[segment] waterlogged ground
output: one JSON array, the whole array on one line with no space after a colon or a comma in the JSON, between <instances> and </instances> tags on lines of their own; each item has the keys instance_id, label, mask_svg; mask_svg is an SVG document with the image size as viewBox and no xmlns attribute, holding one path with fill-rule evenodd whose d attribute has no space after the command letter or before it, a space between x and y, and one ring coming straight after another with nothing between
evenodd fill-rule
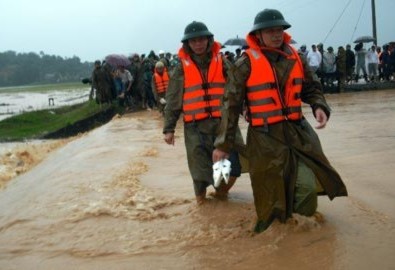
<instances>
[{"instance_id":1,"label":"waterlogged ground","mask_svg":"<svg viewBox=\"0 0 395 270\"><path fill-rule=\"evenodd\" d=\"M20 113L38 110L53 108L81 103L89 99L90 86L85 88L57 90L55 89L51 91L47 90L40 92L22 90L20 91L8 91L7 88L0 88L0 121L7 118Z\"/></svg>"},{"instance_id":2,"label":"waterlogged ground","mask_svg":"<svg viewBox=\"0 0 395 270\"><path fill-rule=\"evenodd\" d=\"M342 176L349 190L349 197L331 200L323 196L319 200L319 211L325 216L323 221L297 216L286 224L275 223L264 233L255 236L251 231L256 220L248 175L244 175L238 180L227 201L212 199L200 208L196 206L186 162L182 128L177 129L175 147L164 144L161 132L161 119L156 111L133 113L113 121L48 153L46 159L29 171L9 181L0 193L0 269L7 269L385 269L394 269L395 231L395 184L393 180L395 159L395 90L330 95L327 98L333 110L328 128L318 131L326 155ZM306 116L311 120L311 114L306 107Z\"/></svg>"}]
</instances>

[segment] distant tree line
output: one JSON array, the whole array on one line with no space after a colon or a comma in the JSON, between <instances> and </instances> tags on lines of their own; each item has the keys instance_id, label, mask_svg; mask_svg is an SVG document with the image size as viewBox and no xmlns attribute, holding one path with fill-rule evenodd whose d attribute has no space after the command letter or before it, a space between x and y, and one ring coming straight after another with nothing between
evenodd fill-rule
<instances>
[{"instance_id":1,"label":"distant tree line","mask_svg":"<svg viewBox=\"0 0 395 270\"><path fill-rule=\"evenodd\" d=\"M42 51L38 54L33 52L25 53L17 53L14 51L8 51L4 52L0 52L0 87L5 86L12 86L36 84L46 83L69 82L79 81L83 78L90 77L93 67L93 63L89 62L81 63L80 58L76 56L69 58L63 58L59 56L51 55L46 55Z\"/></svg>"}]
</instances>

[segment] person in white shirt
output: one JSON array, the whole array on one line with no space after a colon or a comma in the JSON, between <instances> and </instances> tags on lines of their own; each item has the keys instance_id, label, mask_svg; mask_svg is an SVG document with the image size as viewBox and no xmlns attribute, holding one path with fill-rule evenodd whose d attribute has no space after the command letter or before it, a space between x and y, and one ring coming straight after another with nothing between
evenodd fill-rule
<instances>
[{"instance_id":1,"label":"person in white shirt","mask_svg":"<svg viewBox=\"0 0 395 270\"><path fill-rule=\"evenodd\" d=\"M374 45L368 50L367 54L367 58L368 70L368 74L371 81L374 81L378 79L378 71L379 57L376 51L376 47Z\"/></svg>"},{"instance_id":2,"label":"person in white shirt","mask_svg":"<svg viewBox=\"0 0 395 270\"><path fill-rule=\"evenodd\" d=\"M119 69L118 76L120 77L122 84L122 88L121 93L129 92L132 84L133 82L133 78L131 74L124 66L120 66Z\"/></svg>"},{"instance_id":3,"label":"person in white shirt","mask_svg":"<svg viewBox=\"0 0 395 270\"><path fill-rule=\"evenodd\" d=\"M359 78L359 74L360 70L362 70L364 79L365 79L365 82L369 82L368 77L366 70L366 56L367 52L366 49L363 48L363 43L358 43L354 48L355 52L356 62L356 74L355 81L358 82Z\"/></svg>"},{"instance_id":4,"label":"person in white shirt","mask_svg":"<svg viewBox=\"0 0 395 270\"><path fill-rule=\"evenodd\" d=\"M119 66L119 68L117 71L116 75L121 82L121 86L118 93L118 98L119 104L120 106L124 106L125 102L130 94L130 89L133 82L133 77L130 72L129 70L125 69L125 67L123 66Z\"/></svg>"},{"instance_id":5,"label":"person in white shirt","mask_svg":"<svg viewBox=\"0 0 395 270\"><path fill-rule=\"evenodd\" d=\"M312 50L308 52L307 57L307 62L311 70L315 73L317 73L316 72L320 66L322 60L322 56L320 52L317 49L316 45L313 44L312 46Z\"/></svg>"}]
</instances>

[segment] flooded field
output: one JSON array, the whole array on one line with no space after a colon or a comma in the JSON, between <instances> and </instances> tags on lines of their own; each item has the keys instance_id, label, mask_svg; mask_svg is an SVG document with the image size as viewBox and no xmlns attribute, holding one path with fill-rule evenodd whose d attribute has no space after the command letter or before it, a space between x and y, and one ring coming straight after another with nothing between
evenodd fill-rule
<instances>
[{"instance_id":1,"label":"flooded field","mask_svg":"<svg viewBox=\"0 0 395 270\"><path fill-rule=\"evenodd\" d=\"M10 91L6 88L0 88L0 121L8 117L25 112L53 108L81 103L89 99L90 86L85 88L58 90L55 89L51 91L46 90L41 92L21 90L22 91Z\"/></svg>"},{"instance_id":2,"label":"flooded field","mask_svg":"<svg viewBox=\"0 0 395 270\"><path fill-rule=\"evenodd\" d=\"M48 152L42 145L45 158L37 166L13 179L0 191L0 269L277 269L394 269L395 231L395 168L395 89L326 95L333 112L326 129L317 131L328 158L343 178L350 195L330 201L327 197L320 197L318 209L323 214L323 221L296 215L285 225L276 221L265 233L256 235L252 233L255 215L249 176L244 174L238 179L227 200L210 199L208 203L200 207L196 205L191 181L187 166L181 122L177 129L175 146L166 145L163 140L161 116L155 111L146 111L128 114ZM305 107L305 116L313 123L312 116L309 108ZM241 126L244 132L247 125L242 121Z\"/></svg>"}]
</instances>

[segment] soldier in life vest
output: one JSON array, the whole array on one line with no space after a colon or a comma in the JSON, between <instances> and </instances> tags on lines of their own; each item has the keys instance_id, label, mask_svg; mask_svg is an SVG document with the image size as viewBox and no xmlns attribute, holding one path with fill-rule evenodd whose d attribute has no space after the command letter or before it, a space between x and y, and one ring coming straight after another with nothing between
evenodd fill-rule
<instances>
[{"instance_id":1,"label":"soldier in life vest","mask_svg":"<svg viewBox=\"0 0 395 270\"><path fill-rule=\"evenodd\" d=\"M167 89L168 87L169 78L167 70L164 65L161 61L158 61L155 65L154 73L152 79L152 91L154 95L157 104L158 110L159 112L163 114L163 112L166 102L165 98Z\"/></svg>"},{"instance_id":2,"label":"soldier in life vest","mask_svg":"<svg viewBox=\"0 0 395 270\"><path fill-rule=\"evenodd\" d=\"M295 213L306 216L316 215L317 203L317 194L327 194L331 200L337 196L347 196L347 191L340 176L330 164L323 152L317 134L303 116L301 102L309 104L318 123L315 128L321 129L326 126L330 113L330 109L323 95L321 83L314 80L312 73L304 61L290 44L291 37L284 30L291 27L278 10L266 9L257 14L252 30L247 36L247 42L249 46L242 58L235 63L236 67L230 82L226 87L221 127L215 143L216 148L213 153L213 160L216 161L226 156L233 148L234 143L233 139L238 122L240 109L246 104L249 123L245 153L249 162L249 169L257 217L255 232L259 233L267 229L276 218L284 222Z\"/></svg>"},{"instance_id":3,"label":"soldier in life vest","mask_svg":"<svg viewBox=\"0 0 395 270\"><path fill-rule=\"evenodd\" d=\"M204 23L194 21L186 26L182 40L183 44L178 53L180 62L175 67L169 82L166 98L163 133L165 142L170 145L174 145L175 141L174 133L177 121L183 112L185 145L187 154L188 166L193 182L193 186L198 205L206 201L206 188L213 184L212 153L214 149L214 142L221 118L221 101L224 91L224 86L227 79L227 72L233 65L220 55L221 44L214 41L213 35ZM237 152L231 152L229 159L233 165L228 184L223 184L216 189L216 195L226 195L228 191L240 174L240 165Z\"/></svg>"}]
</instances>

